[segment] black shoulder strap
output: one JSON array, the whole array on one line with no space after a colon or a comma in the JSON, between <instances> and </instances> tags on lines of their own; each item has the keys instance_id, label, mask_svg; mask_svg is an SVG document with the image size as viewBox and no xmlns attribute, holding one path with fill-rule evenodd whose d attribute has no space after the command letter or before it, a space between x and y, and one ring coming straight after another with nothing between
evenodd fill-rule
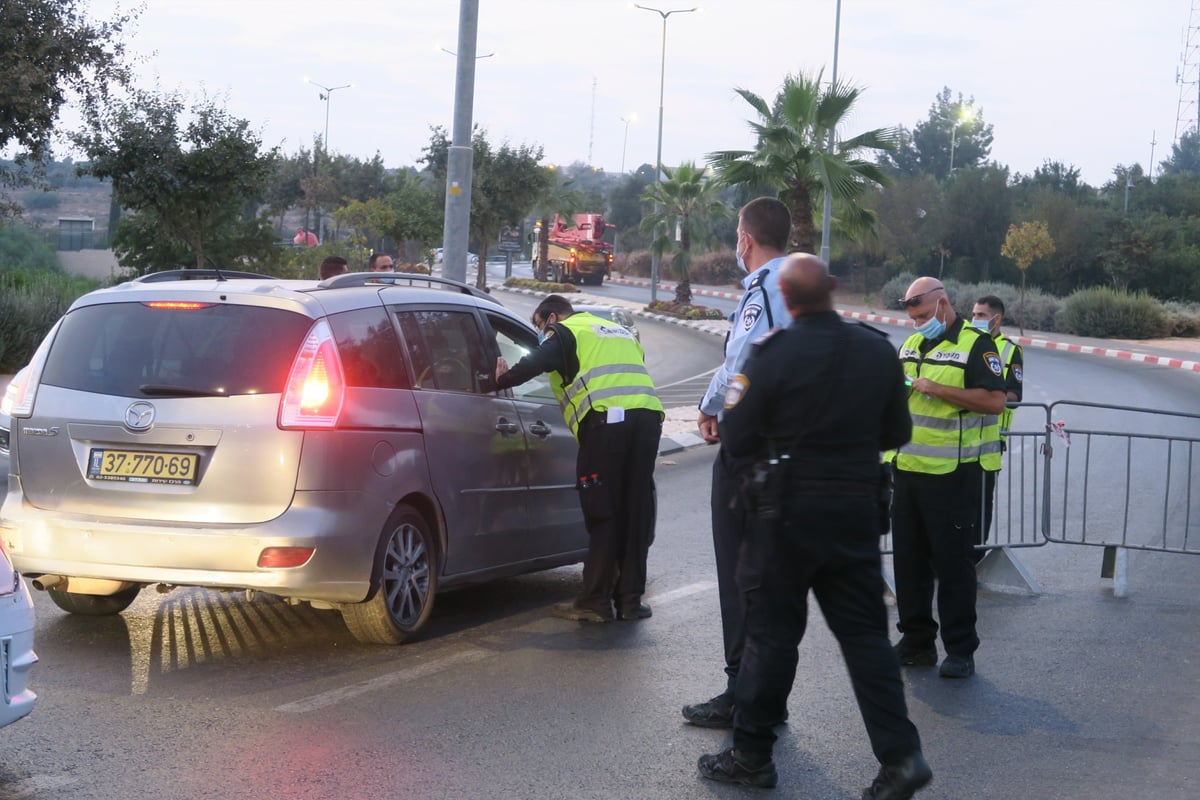
<instances>
[{"instance_id":1,"label":"black shoulder strap","mask_svg":"<svg viewBox=\"0 0 1200 800\"><path fill-rule=\"evenodd\" d=\"M760 268L756 273L747 290L759 289L763 295L763 303L767 318L769 328L775 328L771 309L769 296L767 292L763 287L766 279L769 276L770 270L765 268Z\"/></svg>"}]
</instances>

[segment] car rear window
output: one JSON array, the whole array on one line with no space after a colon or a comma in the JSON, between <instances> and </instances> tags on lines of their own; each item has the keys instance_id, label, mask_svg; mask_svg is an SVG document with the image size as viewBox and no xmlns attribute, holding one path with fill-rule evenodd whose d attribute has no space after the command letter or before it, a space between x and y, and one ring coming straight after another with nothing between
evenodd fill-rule
<instances>
[{"instance_id":1,"label":"car rear window","mask_svg":"<svg viewBox=\"0 0 1200 800\"><path fill-rule=\"evenodd\" d=\"M403 361L403 356L393 323L382 307L377 306L331 315L329 319L336 341L348 385L356 387L395 388L410 388Z\"/></svg>"},{"instance_id":2,"label":"car rear window","mask_svg":"<svg viewBox=\"0 0 1200 800\"><path fill-rule=\"evenodd\" d=\"M52 345L42 377L45 384L83 391L124 396L183 393L239 395L281 392L295 356L313 321L304 315L278 309L220 303L193 305L181 303L166 308L140 303L115 303L80 308L66 316Z\"/></svg>"}]
</instances>

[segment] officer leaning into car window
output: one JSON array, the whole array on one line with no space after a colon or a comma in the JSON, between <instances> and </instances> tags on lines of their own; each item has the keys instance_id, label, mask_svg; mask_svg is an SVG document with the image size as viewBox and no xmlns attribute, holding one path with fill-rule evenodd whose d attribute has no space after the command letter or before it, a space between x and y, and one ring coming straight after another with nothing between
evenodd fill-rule
<instances>
[{"instance_id":1,"label":"officer leaning into car window","mask_svg":"<svg viewBox=\"0 0 1200 800\"><path fill-rule=\"evenodd\" d=\"M957 316L942 284L933 277L921 277L912 283L901 302L917 328L900 347L899 358L911 386L908 403L914 426L912 440L894 453L895 485L892 509L892 528L897 607L901 637L895 648L903 666L933 666L938 660L936 641L939 631L946 653L938 671L941 678L967 678L975 673L974 654L979 644L976 626L976 576L974 556L983 504L984 472L1000 469L999 416L1005 408L1002 362L993 339ZM932 615L936 590L938 619Z\"/></svg>"},{"instance_id":2,"label":"officer leaning into car window","mask_svg":"<svg viewBox=\"0 0 1200 800\"><path fill-rule=\"evenodd\" d=\"M843 322L833 308L831 295L837 281L818 257L804 253L788 256L779 271L779 280L793 323L761 338L727 393L720 429L722 445L732 456L752 459L757 464L745 494L759 522L751 531L741 558L755 566L753 580L745 580L746 641L735 685L733 747L699 759L698 769L703 778L768 789L778 782L771 751L796 671L797 649L807 626L807 597L811 589L842 652L874 753L882 768L862 796L870 800L909 798L933 776L922 756L918 731L909 719L899 667L888 638L880 549L881 451L907 443L912 430L902 371L886 335L862 324Z\"/></svg>"},{"instance_id":3,"label":"officer leaning into car window","mask_svg":"<svg viewBox=\"0 0 1200 800\"><path fill-rule=\"evenodd\" d=\"M664 414L652 380L645 367L642 346L625 327L588 313L577 313L564 297L550 294L534 310L531 321L539 331L540 346L510 368L502 357L497 359L496 385L499 390L518 385L540 374L550 373L551 387L579 444L577 466L579 495L590 542L583 570L583 591L574 602L556 604L553 614L562 618L590 622L643 619L651 616L651 608L642 602L646 581L646 561L655 528L656 502L653 476Z\"/></svg>"}]
</instances>

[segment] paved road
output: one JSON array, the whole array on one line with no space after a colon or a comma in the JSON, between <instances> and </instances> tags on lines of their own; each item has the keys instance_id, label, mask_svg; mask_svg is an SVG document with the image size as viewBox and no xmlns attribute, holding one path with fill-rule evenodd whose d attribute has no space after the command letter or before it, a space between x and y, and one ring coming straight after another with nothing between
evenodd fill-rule
<instances>
[{"instance_id":1,"label":"paved road","mask_svg":"<svg viewBox=\"0 0 1200 800\"><path fill-rule=\"evenodd\" d=\"M113 619L70 618L38 595L40 663L33 676L42 701L31 717L1 732L0 799L76 797L101 800L151 795L174 798L646 798L744 797L747 793L698 781L694 758L723 746L725 734L683 726L677 709L718 689L720 647L708 520L709 448L695 448L659 460L660 524L650 563L652 620L590 627L553 619L546 610L578 589L578 566L496 583L441 596L426 637L398 649L356 644L335 613L201 590L145 591L127 612ZM1196 557L1134 552L1130 557L1130 596L1120 600L1099 577L1100 552L1093 548L1052 545L1020 555L1043 589L1040 595L981 594L979 674L967 682L943 681L931 669L906 672L909 702L937 778L921 799L1146 797L1193 800L1200 786L1200 647ZM856 799L874 770L838 652L815 610L777 754L783 786L771 796L823 800ZM1087 390L1109 400L1184 409L1197 405L1194 374L1052 352L1030 362L1030 391L1055 398Z\"/></svg>"}]
</instances>

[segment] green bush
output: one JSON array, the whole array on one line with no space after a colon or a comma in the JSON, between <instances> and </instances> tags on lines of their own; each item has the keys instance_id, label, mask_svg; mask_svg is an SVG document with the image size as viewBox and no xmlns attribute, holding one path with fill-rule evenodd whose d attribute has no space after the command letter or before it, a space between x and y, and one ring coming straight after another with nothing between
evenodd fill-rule
<instances>
[{"instance_id":1,"label":"green bush","mask_svg":"<svg viewBox=\"0 0 1200 800\"><path fill-rule=\"evenodd\" d=\"M55 253L37 232L23 224L11 222L0 224L0 274L12 270L33 270L62 274L63 271Z\"/></svg>"},{"instance_id":2,"label":"green bush","mask_svg":"<svg viewBox=\"0 0 1200 800\"><path fill-rule=\"evenodd\" d=\"M745 274L737 265L734 253L729 250L725 249L718 251L705 253L693 256L690 271L690 277L692 282L710 286L730 286L739 284Z\"/></svg>"},{"instance_id":3,"label":"green bush","mask_svg":"<svg viewBox=\"0 0 1200 800\"><path fill-rule=\"evenodd\" d=\"M614 259L614 263L621 259L619 270L623 276L649 278L651 271L651 252L647 250L640 250L627 253ZM670 268L671 254L664 254L660 264L660 279L673 279L673 274Z\"/></svg>"},{"instance_id":4,"label":"green bush","mask_svg":"<svg viewBox=\"0 0 1200 800\"><path fill-rule=\"evenodd\" d=\"M58 208L60 205L60 198L57 193L49 191L31 191L24 194L22 200L23 207L27 210L45 210Z\"/></svg>"},{"instance_id":5,"label":"green bush","mask_svg":"<svg viewBox=\"0 0 1200 800\"><path fill-rule=\"evenodd\" d=\"M1067 332L1079 335L1098 337L1113 337L1143 339L1160 337L1168 334L1170 322L1168 311L1153 298L1143 292L1133 293L1119 292L1107 287L1097 287L1077 291L1064 300L1062 322Z\"/></svg>"},{"instance_id":6,"label":"green bush","mask_svg":"<svg viewBox=\"0 0 1200 800\"><path fill-rule=\"evenodd\" d=\"M1200 305L1183 303L1175 301L1169 301L1163 304L1168 316L1170 335L1180 337L1195 337L1200 336Z\"/></svg>"},{"instance_id":7,"label":"green bush","mask_svg":"<svg viewBox=\"0 0 1200 800\"><path fill-rule=\"evenodd\" d=\"M52 326L77 297L98 287L97 281L84 278L70 278L60 275L22 270L0 272L0 374L12 374L29 362L36 348Z\"/></svg>"}]
</instances>

